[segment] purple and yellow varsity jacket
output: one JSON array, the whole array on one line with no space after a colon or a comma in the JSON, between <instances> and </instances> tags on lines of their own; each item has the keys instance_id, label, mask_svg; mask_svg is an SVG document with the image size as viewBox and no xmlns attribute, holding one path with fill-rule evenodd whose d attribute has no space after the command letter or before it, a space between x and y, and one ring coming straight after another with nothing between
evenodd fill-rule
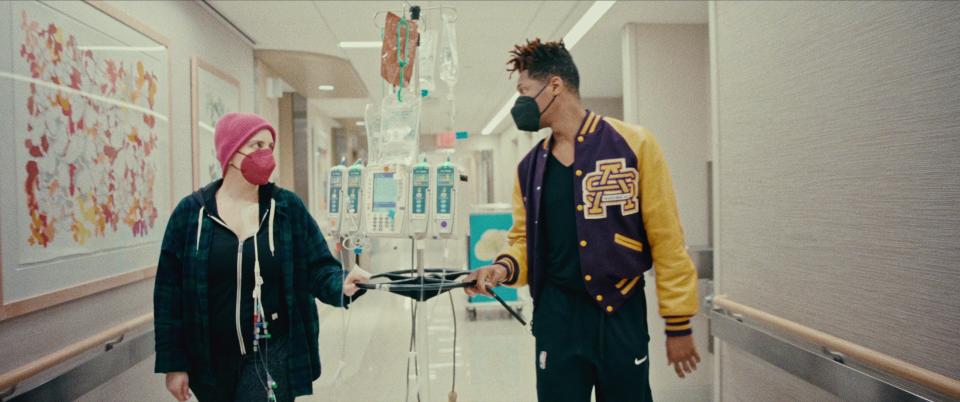
<instances>
[{"instance_id":1,"label":"purple and yellow varsity jacket","mask_svg":"<svg viewBox=\"0 0 960 402\"><path fill-rule=\"evenodd\" d=\"M660 314L666 321L666 332L669 337L691 334L690 317L698 312L697 277L695 268L686 250L670 174L658 144L647 129L598 115L588 110L575 141L575 198L581 269L586 290L604 312L611 315L629 298L638 292L642 298L643 273L653 267L655 275ZM508 286L529 284L535 304L546 277L546 258L541 254L543 238L540 231L541 190L547 160L551 148L549 136L532 149L519 163L513 195L513 225L508 235L509 245L494 261L508 269Z\"/></svg>"}]
</instances>

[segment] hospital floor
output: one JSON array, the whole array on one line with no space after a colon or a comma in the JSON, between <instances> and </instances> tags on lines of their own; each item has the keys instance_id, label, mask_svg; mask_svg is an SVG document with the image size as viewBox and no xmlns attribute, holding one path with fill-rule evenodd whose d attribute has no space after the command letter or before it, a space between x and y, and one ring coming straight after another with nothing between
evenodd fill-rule
<instances>
[{"instance_id":1,"label":"hospital floor","mask_svg":"<svg viewBox=\"0 0 960 402\"><path fill-rule=\"evenodd\" d=\"M459 335L455 349L453 343L453 317L448 296L444 295L427 303L430 314L429 330L431 357L429 374L432 390L429 398L424 397L419 401L446 401L450 389L454 352L457 357L457 390L460 402L508 402L535 401L534 339L527 330L496 305L480 313L477 321L468 321L466 311L466 297L461 290L453 292ZM319 306L321 320L320 345L324 374L314 383L314 395L298 398L297 402L405 402L407 359L411 325L409 300L384 292L369 292L353 306L348 314L324 305ZM706 321L702 314L694 317L695 337L703 361L699 370L681 381L666 363L662 320L652 310L648 320L651 332L651 385L655 400L671 402L703 402L711 400L713 357L707 350ZM78 400L82 402L125 401L174 401L164 388L162 376L152 372L155 357L151 356L110 382L99 387ZM654 291L648 286L647 298L649 305L655 305ZM532 307L528 302L522 313L529 319ZM347 336L344 350L344 327Z\"/></svg>"},{"instance_id":2,"label":"hospital floor","mask_svg":"<svg viewBox=\"0 0 960 402\"><path fill-rule=\"evenodd\" d=\"M527 327L523 327L498 306L483 306L476 321L468 321L466 310L466 297L461 290L452 291L458 327L457 345L454 349L454 323L449 296L445 295L428 301L430 357L430 398L421 395L421 401L446 401L451 385L454 353L456 360L458 401L536 401L534 340ZM411 307L408 299L384 292L369 292L346 313L320 305L321 326L320 341L323 375L314 385L314 396L298 398L298 401L340 401L345 402L404 401L407 387L407 360L411 326ZM698 402L711 400L713 355L707 351L706 321L702 314L694 319L698 349L703 360L698 371L680 380L666 362L662 319L656 316L656 309L651 309L653 314L648 319L651 332L651 383L654 399L659 401ZM649 305L656 305L654 292L648 287L647 297ZM522 312L528 319L533 314L529 300ZM411 370L410 387L417 387ZM344 327L347 329L344 349Z\"/></svg>"}]
</instances>

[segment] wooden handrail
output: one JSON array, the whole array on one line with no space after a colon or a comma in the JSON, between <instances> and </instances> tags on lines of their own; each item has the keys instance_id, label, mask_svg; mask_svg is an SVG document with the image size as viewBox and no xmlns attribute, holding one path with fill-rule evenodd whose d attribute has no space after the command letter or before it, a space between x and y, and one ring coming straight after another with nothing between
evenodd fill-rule
<instances>
[{"instance_id":1,"label":"wooden handrail","mask_svg":"<svg viewBox=\"0 0 960 402\"><path fill-rule=\"evenodd\" d=\"M0 375L0 391L10 388L46 370L54 367L68 360L128 333L153 321L153 314L149 313L113 327L98 334L72 344L64 348L18 368Z\"/></svg>"},{"instance_id":2,"label":"wooden handrail","mask_svg":"<svg viewBox=\"0 0 960 402\"><path fill-rule=\"evenodd\" d=\"M960 398L960 381L920 367L896 358L837 337L802 325L757 309L730 300L724 296L714 296L713 305L733 313L737 313L790 334L795 335L805 340L827 348L832 351L841 353L851 358L888 373L944 394L952 398Z\"/></svg>"}]
</instances>

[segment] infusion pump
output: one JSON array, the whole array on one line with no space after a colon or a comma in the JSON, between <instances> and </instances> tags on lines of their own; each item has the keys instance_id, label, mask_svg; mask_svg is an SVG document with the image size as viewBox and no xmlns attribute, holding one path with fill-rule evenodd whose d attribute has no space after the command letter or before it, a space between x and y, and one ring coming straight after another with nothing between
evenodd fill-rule
<instances>
[{"instance_id":1,"label":"infusion pump","mask_svg":"<svg viewBox=\"0 0 960 402\"><path fill-rule=\"evenodd\" d=\"M327 226L332 234L338 235L341 231L341 225L343 206L343 187L345 183L345 178L347 169L343 161L340 164L332 168L329 173L327 207Z\"/></svg>"},{"instance_id":2,"label":"infusion pump","mask_svg":"<svg viewBox=\"0 0 960 402\"><path fill-rule=\"evenodd\" d=\"M434 176L435 180L434 192L436 197L435 201L433 218L434 222L434 233L439 236L443 237L447 237L453 234L454 230L457 201L457 195L460 183L460 176L459 169L448 160L436 167Z\"/></svg>"},{"instance_id":3,"label":"infusion pump","mask_svg":"<svg viewBox=\"0 0 960 402\"><path fill-rule=\"evenodd\" d=\"M408 197L410 190L410 168L404 165L396 164L368 165L364 179L364 194L363 200L364 218L364 231L369 236L396 237L406 237L405 228L409 214Z\"/></svg>"},{"instance_id":4,"label":"infusion pump","mask_svg":"<svg viewBox=\"0 0 960 402\"><path fill-rule=\"evenodd\" d=\"M342 221L340 226L343 233L355 233L362 229L362 205L364 197L363 186L365 169L361 160L357 160L350 168L346 169L345 191L346 201L342 208L344 209Z\"/></svg>"},{"instance_id":5,"label":"infusion pump","mask_svg":"<svg viewBox=\"0 0 960 402\"><path fill-rule=\"evenodd\" d=\"M410 215L410 220L409 230L411 236L418 237L424 237L427 232L429 224L431 192L431 167L425 160L414 166L411 172Z\"/></svg>"},{"instance_id":6,"label":"infusion pump","mask_svg":"<svg viewBox=\"0 0 960 402\"><path fill-rule=\"evenodd\" d=\"M457 196L460 183L460 173L458 167L448 161L432 167L425 161L413 166L398 164L381 164L367 166L362 175L361 207L362 232L369 236L378 237L411 237L424 238L428 232L435 236L447 238L454 234L457 210ZM347 197L352 200L350 182L353 170L348 171ZM346 232L348 218L345 217L343 225ZM350 214L351 208L348 201L346 215Z\"/></svg>"}]
</instances>

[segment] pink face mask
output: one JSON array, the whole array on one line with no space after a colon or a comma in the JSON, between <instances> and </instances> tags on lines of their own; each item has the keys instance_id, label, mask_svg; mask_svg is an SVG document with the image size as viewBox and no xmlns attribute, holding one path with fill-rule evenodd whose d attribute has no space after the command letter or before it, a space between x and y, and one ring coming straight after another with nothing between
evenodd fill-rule
<instances>
[{"instance_id":1,"label":"pink face mask","mask_svg":"<svg viewBox=\"0 0 960 402\"><path fill-rule=\"evenodd\" d=\"M245 179L250 183L256 185L262 185L267 183L276 165L272 150L268 149L262 149L249 154L239 153L245 157L239 169Z\"/></svg>"}]
</instances>

